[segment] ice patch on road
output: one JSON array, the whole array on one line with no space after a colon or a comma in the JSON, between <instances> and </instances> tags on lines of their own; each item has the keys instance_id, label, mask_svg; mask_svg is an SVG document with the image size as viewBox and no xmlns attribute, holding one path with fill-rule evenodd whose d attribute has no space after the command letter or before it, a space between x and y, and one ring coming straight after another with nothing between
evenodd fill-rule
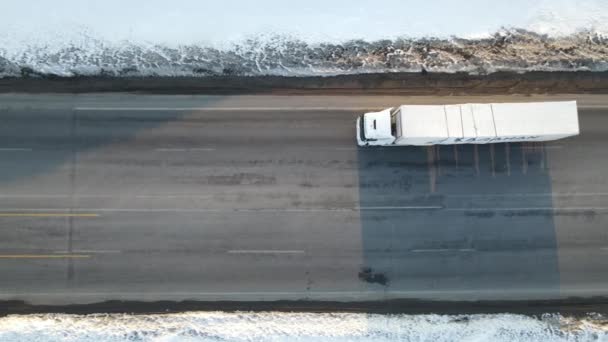
<instances>
[{"instance_id":1,"label":"ice patch on road","mask_svg":"<svg viewBox=\"0 0 608 342\"><path fill-rule=\"evenodd\" d=\"M136 341L357 341L428 341L432 342L455 341L531 342L535 341L608 341L607 321L602 315L591 315L581 318L570 318L557 315L547 315L537 318L527 316L506 314L490 315L391 315L336 313L315 314L309 313L246 313L198 312L161 315L93 315L83 316L52 314L4 317L0 319L0 340L7 342L36 341L93 341L97 342Z\"/></svg>"}]
</instances>

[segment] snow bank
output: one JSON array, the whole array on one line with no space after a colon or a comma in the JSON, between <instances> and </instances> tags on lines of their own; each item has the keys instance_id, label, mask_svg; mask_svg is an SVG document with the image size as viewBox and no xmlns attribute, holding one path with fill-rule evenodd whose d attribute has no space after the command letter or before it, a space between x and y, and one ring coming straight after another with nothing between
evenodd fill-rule
<instances>
[{"instance_id":1,"label":"snow bank","mask_svg":"<svg viewBox=\"0 0 608 342\"><path fill-rule=\"evenodd\" d=\"M539 318L511 314L446 316L438 315L390 315L337 313L333 314L289 313L235 313L207 312L163 315L103 315L75 316L55 314L20 316L10 316L0 319L0 340L8 342L29 341L93 341L97 342L134 341L348 341L429 341L433 342L454 341L503 341L514 342L537 341L608 341L608 331L605 318L599 314L581 318L568 318L557 315L546 315Z\"/></svg>"}]
</instances>

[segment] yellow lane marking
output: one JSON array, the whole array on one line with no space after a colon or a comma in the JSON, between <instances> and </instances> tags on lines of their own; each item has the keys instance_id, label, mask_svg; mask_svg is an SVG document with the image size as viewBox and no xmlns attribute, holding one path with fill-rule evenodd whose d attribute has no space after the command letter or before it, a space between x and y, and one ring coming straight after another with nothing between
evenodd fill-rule
<instances>
[{"instance_id":1,"label":"yellow lane marking","mask_svg":"<svg viewBox=\"0 0 608 342\"><path fill-rule=\"evenodd\" d=\"M8 254L6 255L0 255L0 259L50 259L73 258L89 258L91 255L79 254L47 254L49 255L43 254Z\"/></svg>"},{"instance_id":2,"label":"yellow lane marking","mask_svg":"<svg viewBox=\"0 0 608 342\"><path fill-rule=\"evenodd\" d=\"M73 217L88 218L99 217L99 214L89 213L0 213L0 217L34 217L38 218L47 217Z\"/></svg>"}]
</instances>

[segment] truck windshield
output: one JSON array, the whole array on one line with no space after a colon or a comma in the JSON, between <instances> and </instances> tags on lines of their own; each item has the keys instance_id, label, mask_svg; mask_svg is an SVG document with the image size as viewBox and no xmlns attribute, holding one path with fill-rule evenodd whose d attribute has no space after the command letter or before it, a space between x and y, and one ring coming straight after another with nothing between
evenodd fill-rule
<instances>
[{"instance_id":1,"label":"truck windshield","mask_svg":"<svg viewBox=\"0 0 608 342\"><path fill-rule=\"evenodd\" d=\"M365 136L364 127L364 125L365 115L362 115L359 121L360 129L359 128L360 138L362 141L366 141L367 140Z\"/></svg>"},{"instance_id":2,"label":"truck windshield","mask_svg":"<svg viewBox=\"0 0 608 342\"><path fill-rule=\"evenodd\" d=\"M361 140L364 141L377 141L377 139L366 138L365 133L365 126L366 115L362 115L360 122L360 130ZM375 121L374 119L374 123L375 125Z\"/></svg>"}]
</instances>

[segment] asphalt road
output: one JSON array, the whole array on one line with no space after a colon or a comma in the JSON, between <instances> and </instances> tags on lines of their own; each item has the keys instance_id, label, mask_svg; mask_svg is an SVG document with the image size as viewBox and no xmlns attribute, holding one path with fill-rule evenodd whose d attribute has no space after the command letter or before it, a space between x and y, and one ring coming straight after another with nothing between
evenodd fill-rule
<instances>
[{"instance_id":1,"label":"asphalt road","mask_svg":"<svg viewBox=\"0 0 608 342\"><path fill-rule=\"evenodd\" d=\"M347 301L398 298L465 300L488 299L544 299L608 295L608 96L563 96L550 99L579 99L581 136L543 144L499 144L491 146L368 148L359 150L354 143L354 118L365 110L398 104L482 101L531 101L536 97L418 98L381 97L161 96L123 95L14 95L0 95L0 300L19 300L47 304L87 303L108 300L254 300L299 299Z\"/></svg>"}]
</instances>

